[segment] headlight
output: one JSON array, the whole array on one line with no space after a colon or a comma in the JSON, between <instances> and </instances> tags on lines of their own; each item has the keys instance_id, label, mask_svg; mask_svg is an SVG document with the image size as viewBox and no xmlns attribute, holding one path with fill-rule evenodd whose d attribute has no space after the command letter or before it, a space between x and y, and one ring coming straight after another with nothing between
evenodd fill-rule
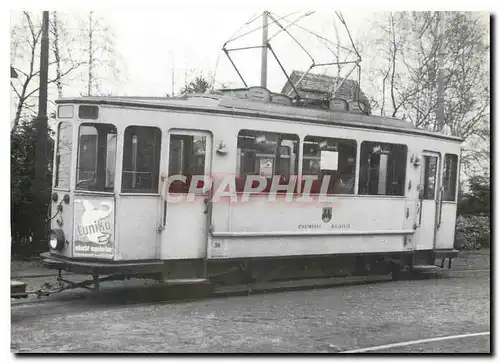
<instances>
[{"instance_id":1,"label":"headlight","mask_svg":"<svg viewBox=\"0 0 500 363\"><path fill-rule=\"evenodd\" d=\"M52 250L62 250L64 247L65 241L65 237L63 231L59 229L55 229L57 230L52 230L50 235L49 242L49 248Z\"/></svg>"},{"instance_id":2,"label":"headlight","mask_svg":"<svg viewBox=\"0 0 500 363\"><path fill-rule=\"evenodd\" d=\"M52 249L56 249L57 247L57 237L53 234L52 233L49 241L49 247Z\"/></svg>"}]
</instances>

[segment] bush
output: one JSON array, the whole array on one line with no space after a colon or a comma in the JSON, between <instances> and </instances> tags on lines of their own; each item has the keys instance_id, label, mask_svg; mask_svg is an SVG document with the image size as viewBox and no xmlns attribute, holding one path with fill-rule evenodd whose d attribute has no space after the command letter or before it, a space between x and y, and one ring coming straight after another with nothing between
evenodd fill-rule
<instances>
[{"instance_id":1,"label":"bush","mask_svg":"<svg viewBox=\"0 0 500 363\"><path fill-rule=\"evenodd\" d=\"M488 176L484 175L474 175L468 181L470 191L459 198L458 205L458 215L490 215L490 201L491 197L490 188L490 180Z\"/></svg>"},{"instance_id":2,"label":"bush","mask_svg":"<svg viewBox=\"0 0 500 363\"><path fill-rule=\"evenodd\" d=\"M41 218L45 218L47 214L47 203L50 195L51 183L51 167L53 148L53 141L49 134L48 141L46 185L47 201L41 201L37 196L32 194L32 184L34 176L34 162L35 154L34 150L35 136L31 122L22 122L16 132L11 135L11 244L11 252L13 257L25 257L34 256L46 250L46 242L33 240L37 231L40 227ZM48 234L48 223L45 223L45 234Z\"/></svg>"},{"instance_id":3,"label":"bush","mask_svg":"<svg viewBox=\"0 0 500 363\"><path fill-rule=\"evenodd\" d=\"M489 216L481 215L458 215L456 225L454 247L460 250L469 250L483 248L489 248L490 244L490 220Z\"/></svg>"}]
</instances>

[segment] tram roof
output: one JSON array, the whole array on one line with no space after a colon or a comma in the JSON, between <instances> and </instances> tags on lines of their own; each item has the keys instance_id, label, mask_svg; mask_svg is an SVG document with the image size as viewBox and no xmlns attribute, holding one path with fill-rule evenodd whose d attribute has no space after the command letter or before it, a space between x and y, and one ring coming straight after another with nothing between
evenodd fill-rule
<instances>
[{"instance_id":1,"label":"tram roof","mask_svg":"<svg viewBox=\"0 0 500 363\"><path fill-rule=\"evenodd\" d=\"M56 101L57 104L66 104L70 103L81 104L94 104L155 109L170 109L175 110L227 114L270 118L323 124L367 129L384 130L409 134L415 134L459 142L464 141L458 137L440 134L418 128L409 122L400 119L363 114L344 111L337 111L300 107L238 98L225 95L207 93L205 94L193 94L177 97L137 97L129 96L125 97L109 96L90 96L71 98L64 98Z\"/></svg>"}]
</instances>

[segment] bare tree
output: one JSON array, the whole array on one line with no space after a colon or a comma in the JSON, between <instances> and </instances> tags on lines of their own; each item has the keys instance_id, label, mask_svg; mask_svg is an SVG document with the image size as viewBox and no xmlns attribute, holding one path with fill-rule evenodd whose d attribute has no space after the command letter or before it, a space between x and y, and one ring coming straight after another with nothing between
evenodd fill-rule
<instances>
[{"instance_id":1,"label":"bare tree","mask_svg":"<svg viewBox=\"0 0 500 363\"><path fill-rule=\"evenodd\" d=\"M377 61L378 67L373 81L381 83L380 91L381 95L379 101L375 102L379 109L381 116L389 115L392 117L406 117L407 113L405 107L409 100L415 96L416 89L413 84L418 84L419 80L412 81L415 75L408 70L413 70L412 66L406 62L407 57L418 60L414 55L415 51L411 49L413 40L412 37L411 21L408 13L398 13L390 12L376 23L376 27L379 31L379 37L373 40L375 54L380 54L380 57L375 57ZM371 57L365 53L365 56Z\"/></svg>"},{"instance_id":2,"label":"bare tree","mask_svg":"<svg viewBox=\"0 0 500 363\"><path fill-rule=\"evenodd\" d=\"M336 47L335 51L332 51L328 46L328 44L325 40L325 45L330 49L334 56L335 61L338 63L342 62L341 61L340 56L341 51L340 48L340 42L339 31L335 20L334 19L333 24L336 40ZM336 75L337 79L340 78L341 69L341 65L337 63L337 73Z\"/></svg>"},{"instance_id":3,"label":"bare tree","mask_svg":"<svg viewBox=\"0 0 500 363\"><path fill-rule=\"evenodd\" d=\"M445 113L444 120L452 135L456 135L466 140L463 146L463 165L466 170L474 170L474 164L489 168L490 100L490 78L488 33L478 17L470 13L454 13L448 18L446 31L447 43L446 82Z\"/></svg>"},{"instance_id":4,"label":"bare tree","mask_svg":"<svg viewBox=\"0 0 500 363\"><path fill-rule=\"evenodd\" d=\"M39 48L41 37L41 22L39 17L27 12L23 12L20 21L12 26L11 33L11 63L18 74L18 79L11 81L11 89L15 97L16 111L11 129L12 133L16 131L20 121L24 117L30 118L36 114L37 96L39 89ZM75 42L76 37L69 37L64 25L60 20L56 12L53 12L49 26L50 30L50 39L51 55L49 63L49 84L55 84L61 98L65 78L74 72L86 62L73 59L71 49Z\"/></svg>"},{"instance_id":5,"label":"bare tree","mask_svg":"<svg viewBox=\"0 0 500 363\"><path fill-rule=\"evenodd\" d=\"M93 40L95 32L95 28L98 24L93 22L93 11L89 12L88 29L88 76L87 95L90 96L92 91L92 87L94 80L94 76L92 70L93 70L95 54L95 47L93 43Z\"/></svg>"},{"instance_id":6,"label":"bare tree","mask_svg":"<svg viewBox=\"0 0 500 363\"><path fill-rule=\"evenodd\" d=\"M86 59L87 71L84 77L86 86L86 90L84 94L88 96L101 94L102 84L104 80L109 80L109 75L116 79L120 76L120 70L117 64L117 54L114 44L114 35L111 28L107 25L104 19L91 11L81 25L81 36L82 40L85 45L83 49L83 54Z\"/></svg>"},{"instance_id":7,"label":"bare tree","mask_svg":"<svg viewBox=\"0 0 500 363\"><path fill-rule=\"evenodd\" d=\"M52 12L52 15L49 28L51 37L51 55L53 58L53 70L55 74L53 78L58 92L59 97L63 97L63 88L66 84L67 76L74 73L77 70L81 68L87 63L85 59L79 59L78 54L75 55L73 49L79 41L77 34L72 33L68 28L70 25L66 23L70 21L67 16L61 20L60 14L56 12Z\"/></svg>"},{"instance_id":8,"label":"bare tree","mask_svg":"<svg viewBox=\"0 0 500 363\"><path fill-rule=\"evenodd\" d=\"M489 68L489 46L486 42L487 32L481 27L479 19L465 13L456 13L448 20L447 38L449 38L447 45L448 59L446 64L447 70L447 80L446 84L448 105L445 115L445 124L449 126L452 134L465 138L473 134L489 114L490 99Z\"/></svg>"},{"instance_id":9,"label":"bare tree","mask_svg":"<svg viewBox=\"0 0 500 363\"><path fill-rule=\"evenodd\" d=\"M75 15L52 12L49 25L50 37L49 84L55 84L59 98L63 96L63 89L71 81L76 88L75 76L85 71L86 79L86 94L98 94L100 85L102 81L109 78L109 71L116 76L119 72L116 63L116 57L112 42L112 33L101 18L91 14L84 25ZM11 87L15 112L11 126L11 132L16 132L21 119L28 119L36 114L39 71L39 54L41 35L41 18L38 14L23 12L18 15L14 14L11 27L11 65L18 74L18 78L11 80ZM82 38L87 41L82 48Z\"/></svg>"},{"instance_id":10,"label":"bare tree","mask_svg":"<svg viewBox=\"0 0 500 363\"><path fill-rule=\"evenodd\" d=\"M52 12L52 19L50 29L53 36L53 44L52 51L55 59L56 65L56 79L55 83L57 87L58 95L61 99L62 95L62 89L61 70L61 66L60 43L60 25L57 16L57 12Z\"/></svg>"},{"instance_id":11,"label":"bare tree","mask_svg":"<svg viewBox=\"0 0 500 363\"><path fill-rule=\"evenodd\" d=\"M13 47L10 51L14 53L14 59L12 59L12 64L18 75L18 80L10 80L11 87L16 97L16 111L11 131L15 132L19 124L23 111L30 111L35 115L35 110L28 103L29 99L39 90L36 84L36 78L39 74L39 70L37 66L37 61L38 57L37 52L38 45L41 37L41 25L33 22L33 16L28 12L23 12L21 24L13 29L14 31L11 35L13 38ZM27 54L17 52L20 46L28 50ZM27 61L26 68L22 69L22 67L19 63L24 63L25 59Z\"/></svg>"},{"instance_id":12,"label":"bare tree","mask_svg":"<svg viewBox=\"0 0 500 363\"><path fill-rule=\"evenodd\" d=\"M385 67L379 69L379 80L382 84L382 98L379 103L381 115L388 113L395 117L405 117L418 127L436 131L438 126L436 117L439 61L439 53L443 51L444 63L443 87L444 91L444 124L449 133L465 139L463 158L464 163L472 163L489 157L489 150L486 146L489 139L489 55L488 30L477 14L460 12L447 13L427 12L404 12L395 14L390 12L378 26L383 30L375 41L379 45L385 44L384 61ZM445 29L444 44L439 29L445 15L447 19Z\"/></svg>"}]
</instances>

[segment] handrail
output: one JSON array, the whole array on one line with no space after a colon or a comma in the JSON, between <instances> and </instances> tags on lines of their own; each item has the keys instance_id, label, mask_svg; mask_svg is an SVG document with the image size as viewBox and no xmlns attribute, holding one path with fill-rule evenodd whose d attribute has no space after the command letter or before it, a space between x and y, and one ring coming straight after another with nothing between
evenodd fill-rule
<instances>
[{"instance_id":1,"label":"handrail","mask_svg":"<svg viewBox=\"0 0 500 363\"><path fill-rule=\"evenodd\" d=\"M419 223L418 225L420 228L422 220L422 215L423 205L424 195L423 190L420 190L420 200L419 217Z\"/></svg>"},{"instance_id":2,"label":"handrail","mask_svg":"<svg viewBox=\"0 0 500 363\"><path fill-rule=\"evenodd\" d=\"M439 216L437 226L438 230L440 228L442 221L442 209L443 203L444 187L441 186L439 192Z\"/></svg>"},{"instance_id":3,"label":"handrail","mask_svg":"<svg viewBox=\"0 0 500 363\"><path fill-rule=\"evenodd\" d=\"M386 230L364 231L321 231L317 232L309 231L282 231L260 232L222 232L212 231L211 233L213 237L267 237L290 236L321 236L344 235L358 236L359 235L404 235L413 234L416 232L412 229L410 230Z\"/></svg>"},{"instance_id":4,"label":"handrail","mask_svg":"<svg viewBox=\"0 0 500 363\"><path fill-rule=\"evenodd\" d=\"M163 210L162 223L160 227L159 225L158 231L160 232L164 230L165 230L166 225L166 221L167 203L167 198L163 198ZM165 176L161 176L161 179L162 185L160 190L163 191L165 187L165 182L166 184L167 179Z\"/></svg>"}]
</instances>

